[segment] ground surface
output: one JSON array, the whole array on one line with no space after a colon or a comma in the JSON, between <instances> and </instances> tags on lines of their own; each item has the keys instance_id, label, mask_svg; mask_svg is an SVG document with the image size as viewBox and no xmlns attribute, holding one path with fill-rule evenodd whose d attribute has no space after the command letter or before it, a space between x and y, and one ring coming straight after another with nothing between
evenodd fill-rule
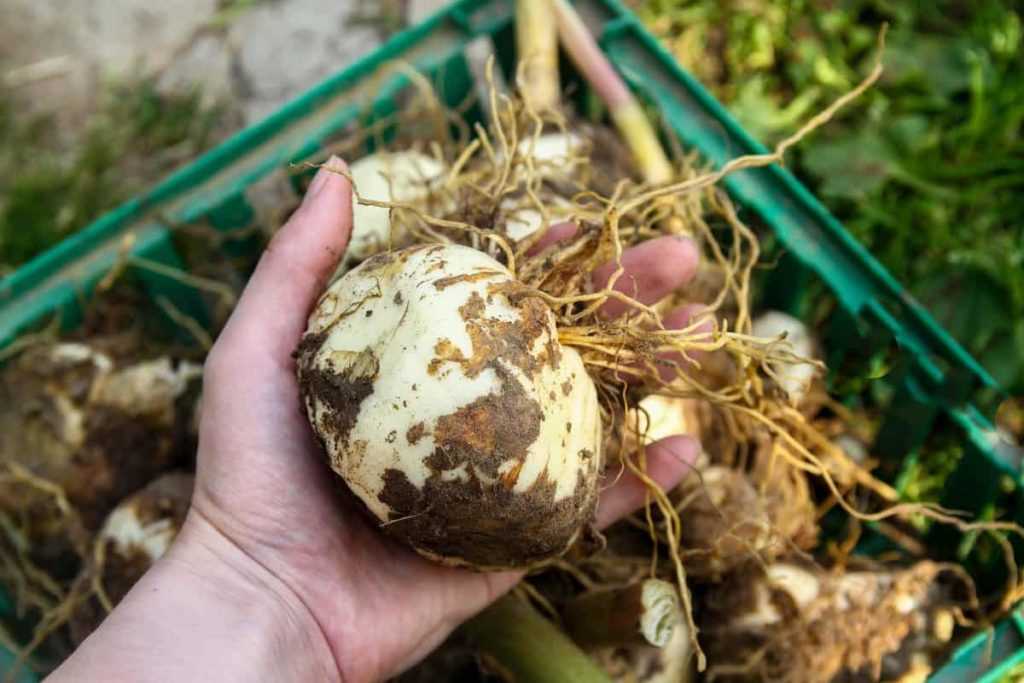
<instances>
[{"instance_id":1,"label":"ground surface","mask_svg":"<svg viewBox=\"0 0 1024 683\"><path fill-rule=\"evenodd\" d=\"M376 48L388 34L445 4L437 0L177 0L157 4L149 0L93 0L69 3L64 0L5 0L0 15L0 276L85 225L241 127L260 120L292 98Z\"/></svg>"},{"instance_id":2,"label":"ground surface","mask_svg":"<svg viewBox=\"0 0 1024 683\"><path fill-rule=\"evenodd\" d=\"M240 108L247 123L258 119L298 93L376 47L381 41L381 29L358 17L366 12L366 4L353 0L237 0L227 4L221 0L177 0L160 4L145 0L96 0L71 4L60 0L5 0L3 39L6 80L18 89L19 99L35 102L35 106L46 108L58 99L72 126L97 106L96 95L107 81L143 76L157 76L162 91L200 86L209 98L226 99Z\"/></svg>"}]
</instances>

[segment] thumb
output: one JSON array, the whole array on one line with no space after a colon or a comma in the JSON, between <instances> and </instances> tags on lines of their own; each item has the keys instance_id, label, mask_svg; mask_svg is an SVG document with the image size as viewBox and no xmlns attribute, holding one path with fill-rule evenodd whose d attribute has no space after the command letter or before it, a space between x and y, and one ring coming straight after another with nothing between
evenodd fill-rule
<instances>
[{"instance_id":1,"label":"thumb","mask_svg":"<svg viewBox=\"0 0 1024 683\"><path fill-rule=\"evenodd\" d=\"M218 350L231 349L231 356L244 357L253 362L270 359L277 363L286 363L305 328L309 312L333 272L348 242L352 227L352 190L348 179L341 173L347 173L347 164L333 155L316 174L300 206L274 237L262 256L217 344Z\"/></svg>"}]
</instances>

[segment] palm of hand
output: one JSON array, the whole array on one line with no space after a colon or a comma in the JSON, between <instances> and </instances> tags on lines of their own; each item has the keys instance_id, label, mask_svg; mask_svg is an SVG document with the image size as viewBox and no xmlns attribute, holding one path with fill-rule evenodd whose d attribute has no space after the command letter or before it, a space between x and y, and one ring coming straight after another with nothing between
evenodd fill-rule
<instances>
[{"instance_id":1,"label":"palm of hand","mask_svg":"<svg viewBox=\"0 0 1024 683\"><path fill-rule=\"evenodd\" d=\"M329 475L301 409L293 374L280 366L245 393L217 396L227 381L219 382L217 372L237 374L223 365L214 365L207 377L215 389L205 399L200 471L193 507L204 518L291 589L316 618L347 681L374 680L403 669L429 652L457 624L518 580L515 574L476 574L437 566L402 548L371 526L338 492L339 480ZM229 432L205 423L212 413L220 424L234 422L245 427ZM238 421L224 417L221 399L238 405ZM256 377L251 364L242 377ZM207 452L217 453L217 459L205 458Z\"/></svg>"},{"instance_id":2,"label":"palm of hand","mask_svg":"<svg viewBox=\"0 0 1024 683\"><path fill-rule=\"evenodd\" d=\"M482 574L434 565L386 537L339 494L341 481L330 475L301 408L291 355L306 325L306 316L347 243L351 222L351 190L342 176L321 170L303 204L268 249L207 362L194 513L282 583L304 605L320 628L344 681L378 680L407 668L441 642L451 629L498 597L522 576L516 572ZM684 282L692 274L696 256L692 244L675 241L674 248L651 250L635 277L637 299L652 301ZM649 473L666 485L673 485L697 453L692 440L672 437L649 450ZM598 524L606 524L644 501L643 486L626 476L602 494Z\"/></svg>"}]
</instances>

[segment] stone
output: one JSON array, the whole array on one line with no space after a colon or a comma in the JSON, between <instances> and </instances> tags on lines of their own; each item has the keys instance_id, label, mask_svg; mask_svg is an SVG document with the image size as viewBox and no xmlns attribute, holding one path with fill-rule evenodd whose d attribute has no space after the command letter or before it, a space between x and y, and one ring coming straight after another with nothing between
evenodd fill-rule
<instances>
[{"instance_id":1,"label":"stone","mask_svg":"<svg viewBox=\"0 0 1024 683\"><path fill-rule=\"evenodd\" d=\"M228 40L237 47L235 87L246 120L250 123L260 120L294 97L378 47L382 41L377 28L355 19L362 6L355 0L288 0L257 5L235 19L229 30Z\"/></svg>"}]
</instances>

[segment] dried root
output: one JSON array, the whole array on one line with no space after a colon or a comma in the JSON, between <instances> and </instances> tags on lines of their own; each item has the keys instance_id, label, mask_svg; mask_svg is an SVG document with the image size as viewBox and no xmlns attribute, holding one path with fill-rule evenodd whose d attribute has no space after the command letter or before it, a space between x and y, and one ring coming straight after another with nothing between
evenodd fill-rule
<instances>
[{"instance_id":1,"label":"dried root","mask_svg":"<svg viewBox=\"0 0 1024 683\"><path fill-rule=\"evenodd\" d=\"M758 484L742 471L713 465L700 472L698 477L688 478L677 491L678 501L676 508L682 521L681 554L690 575L696 578L715 579L753 558L766 563L785 554L814 547L817 540L815 509L810 497L806 481L800 473L782 465Z\"/></svg>"},{"instance_id":2,"label":"dried root","mask_svg":"<svg viewBox=\"0 0 1024 683\"><path fill-rule=\"evenodd\" d=\"M713 663L707 674L710 681L773 681L799 683L821 683L847 677L879 681L909 680L904 676L930 672L934 657L942 652L951 637L958 606L946 578L962 579L962 569L925 561L904 570L875 569L830 573L810 565L778 562L765 567L751 565L739 570L705 596L702 620L707 648Z\"/></svg>"}]
</instances>

